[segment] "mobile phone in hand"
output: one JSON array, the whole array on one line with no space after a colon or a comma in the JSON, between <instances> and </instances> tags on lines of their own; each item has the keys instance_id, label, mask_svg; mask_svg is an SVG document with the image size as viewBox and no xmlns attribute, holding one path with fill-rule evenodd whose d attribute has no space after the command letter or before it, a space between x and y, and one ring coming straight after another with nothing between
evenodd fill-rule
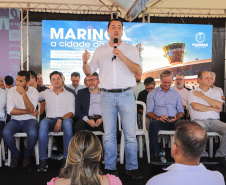
<instances>
[{"instance_id":1,"label":"mobile phone in hand","mask_svg":"<svg viewBox=\"0 0 226 185\"><path fill-rule=\"evenodd\" d=\"M176 117L168 116L168 119L174 119Z\"/></svg>"}]
</instances>

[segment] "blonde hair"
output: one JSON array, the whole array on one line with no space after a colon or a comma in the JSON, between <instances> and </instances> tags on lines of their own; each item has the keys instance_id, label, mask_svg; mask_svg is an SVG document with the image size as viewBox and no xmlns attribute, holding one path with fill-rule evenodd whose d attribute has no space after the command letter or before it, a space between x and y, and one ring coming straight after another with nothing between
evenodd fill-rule
<instances>
[{"instance_id":1,"label":"blonde hair","mask_svg":"<svg viewBox=\"0 0 226 185\"><path fill-rule=\"evenodd\" d=\"M60 175L60 177L65 178L71 178L71 185L100 185L99 181L98 176L101 172L99 168L99 159L102 152L102 147L99 140L92 132L88 131L84 130L86 131L81 131L79 132L71 139L68 150L68 154L66 163L65 167L61 170Z\"/></svg>"}]
</instances>

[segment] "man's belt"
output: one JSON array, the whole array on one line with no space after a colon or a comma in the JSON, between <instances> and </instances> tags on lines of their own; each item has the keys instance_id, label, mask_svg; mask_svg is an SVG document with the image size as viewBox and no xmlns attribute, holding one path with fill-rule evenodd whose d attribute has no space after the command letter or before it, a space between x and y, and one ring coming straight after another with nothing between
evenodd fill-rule
<instances>
[{"instance_id":1,"label":"man's belt","mask_svg":"<svg viewBox=\"0 0 226 185\"><path fill-rule=\"evenodd\" d=\"M120 93L131 89L133 88L129 87L125 89L107 89L101 88L101 91L115 93Z\"/></svg>"},{"instance_id":2,"label":"man's belt","mask_svg":"<svg viewBox=\"0 0 226 185\"><path fill-rule=\"evenodd\" d=\"M87 117L90 119L93 119L95 122L103 116L100 115L92 115Z\"/></svg>"}]
</instances>

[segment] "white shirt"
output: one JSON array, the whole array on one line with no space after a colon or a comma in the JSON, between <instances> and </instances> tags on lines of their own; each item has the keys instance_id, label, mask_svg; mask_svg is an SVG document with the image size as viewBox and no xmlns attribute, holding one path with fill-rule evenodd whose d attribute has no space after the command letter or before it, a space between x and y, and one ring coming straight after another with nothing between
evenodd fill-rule
<instances>
[{"instance_id":1,"label":"white shirt","mask_svg":"<svg viewBox=\"0 0 226 185\"><path fill-rule=\"evenodd\" d=\"M46 109L45 107L46 112L46 116L49 118L63 117L65 115L70 112L74 114L72 115L75 115L75 98L73 94L63 88L63 92L59 93L58 95L51 89L46 89L46 90L39 93L39 101L41 101L45 100L46 104Z\"/></svg>"},{"instance_id":2,"label":"white shirt","mask_svg":"<svg viewBox=\"0 0 226 185\"><path fill-rule=\"evenodd\" d=\"M214 86L213 87L212 89L217 90L220 92L221 96L225 96L224 95L222 88Z\"/></svg>"},{"instance_id":3,"label":"white shirt","mask_svg":"<svg viewBox=\"0 0 226 185\"><path fill-rule=\"evenodd\" d=\"M7 92L6 90L0 88L0 121L5 121L5 117L6 111L5 113L6 106Z\"/></svg>"},{"instance_id":4,"label":"white shirt","mask_svg":"<svg viewBox=\"0 0 226 185\"><path fill-rule=\"evenodd\" d=\"M81 85L79 84L76 89L72 84L68 85L68 87L69 87L75 91L77 95L78 91L79 90L87 87L83 85Z\"/></svg>"},{"instance_id":5,"label":"white shirt","mask_svg":"<svg viewBox=\"0 0 226 185\"><path fill-rule=\"evenodd\" d=\"M179 92L181 96L183 105L187 107L188 105L188 99L189 91L185 88L184 88L180 90L175 86L172 87Z\"/></svg>"},{"instance_id":6,"label":"white shirt","mask_svg":"<svg viewBox=\"0 0 226 185\"><path fill-rule=\"evenodd\" d=\"M175 163L166 168L167 172L157 175L152 178L148 181L146 185L225 185L223 176L220 172L216 171L211 171L205 168L206 167L202 164L197 165L199 166L192 166Z\"/></svg>"},{"instance_id":7,"label":"white shirt","mask_svg":"<svg viewBox=\"0 0 226 185\"><path fill-rule=\"evenodd\" d=\"M22 95L19 94L16 89L17 87L16 85L8 90L7 97L7 112L9 115L14 108L21 109L26 109ZM28 97L28 98L33 105L34 106L34 110L36 109L38 102L38 92L34 87L28 86L28 91L27 89L26 93ZM20 120L36 119L36 117L30 114L24 114L22 115L11 115L11 119Z\"/></svg>"},{"instance_id":8,"label":"white shirt","mask_svg":"<svg viewBox=\"0 0 226 185\"><path fill-rule=\"evenodd\" d=\"M144 83L141 82L141 83L137 85L133 88L135 94L136 100L138 97L139 93L145 89Z\"/></svg>"},{"instance_id":9,"label":"white shirt","mask_svg":"<svg viewBox=\"0 0 226 185\"><path fill-rule=\"evenodd\" d=\"M211 88L206 92L202 91L199 87L189 92L188 103L189 105L190 117L192 121L196 119L202 120L211 119L220 119L219 113L212 111L202 112L194 110L190 104L193 102L195 102L203 105L210 106L210 104L206 101L202 99L197 97L198 96L194 96L192 92L195 91L203 92L205 95L212 99L217 100L221 102L223 102L221 98L220 92L215 90Z\"/></svg>"},{"instance_id":10,"label":"white shirt","mask_svg":"<svg viewBox=\"0 0 226 185\"><path fill-rule=\"evenodd\" d=\"M113 47L111 47L108 43L104 45L99 47L98 47L94 53L90 62L88 65L90 66L91 70L91 74L94 73L99 67L99 72L100 84L98 85L100 88L111 89L122 89L130 87L134 87L136 85L136 81L134 75L125 64L119 57L116 57L116 59L112 60L113 56ZM140 65L141 66L140 58L138 49L134 46L125 42L122 41L118 48L123 54L133 62Z\"/></svg>"}]
</instances>

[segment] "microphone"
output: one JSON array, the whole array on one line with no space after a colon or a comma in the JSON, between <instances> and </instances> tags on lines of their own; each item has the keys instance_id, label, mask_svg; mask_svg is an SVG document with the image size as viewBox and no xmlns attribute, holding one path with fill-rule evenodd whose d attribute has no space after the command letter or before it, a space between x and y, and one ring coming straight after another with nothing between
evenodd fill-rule
<instances>
[{"instance_id":1,"label":"microphone","mask_svg":"<svg viewBox=\"0 0 226 185\"><path fill-rule=\"evenodd\" d=\"M118 40L118 38L114 38L114 48L117 48ZM116 60L116 56L114 55L113 55L112 62L115 58Z\"/></svg>"}]
</instances>

